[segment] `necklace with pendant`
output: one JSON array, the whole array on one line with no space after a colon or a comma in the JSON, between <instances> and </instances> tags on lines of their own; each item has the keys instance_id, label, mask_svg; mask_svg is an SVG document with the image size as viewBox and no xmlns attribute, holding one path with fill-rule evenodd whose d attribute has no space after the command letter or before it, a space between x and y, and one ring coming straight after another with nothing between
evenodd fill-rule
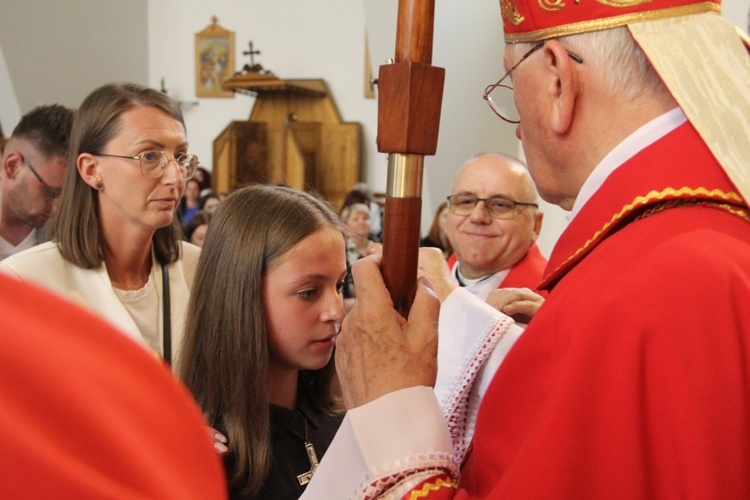
<instances>
[{"instance_id":1,"label":"necklace with pendant","mask_svg":"<svg viewBox=\"0 0 750 500\"><path fill-rule=\"evenodd\" d=\"M304 422L304 428L305 432L304 437L289 426L286 427L294 434L303 439L307 457L310 463L310 470L301 474L297 475L297 478L299 485L303 486L309 483L319 464L319 461L313 445L308 436L308 425L307 418L300 412L299 412Z\"/></svg>"}]
</instances>

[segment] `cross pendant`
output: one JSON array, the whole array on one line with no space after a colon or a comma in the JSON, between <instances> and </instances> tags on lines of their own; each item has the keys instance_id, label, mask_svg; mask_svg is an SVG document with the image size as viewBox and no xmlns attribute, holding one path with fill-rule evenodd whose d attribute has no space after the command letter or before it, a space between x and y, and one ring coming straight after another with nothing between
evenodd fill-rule
<instances>
[{"instance_id":1,"label":"cross pendant","mask_svg":"<svg viewBox=\"0 0 750 500\"><path fill-rule=\"evenodd\" d=\"M298 481L301 486L309 483L319 464L319 462L314 448L312 442L306 441L305 446L306 450L311 467L310 471L304 473L297 476Z\"/></svg>"}]
</instances>

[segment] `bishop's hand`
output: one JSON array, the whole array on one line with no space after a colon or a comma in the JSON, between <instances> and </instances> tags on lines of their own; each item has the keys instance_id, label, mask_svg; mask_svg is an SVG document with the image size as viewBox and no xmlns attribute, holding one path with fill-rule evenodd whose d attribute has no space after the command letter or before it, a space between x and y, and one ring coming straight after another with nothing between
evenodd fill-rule
<instances>
[{"instance_id":1,"label":"bishop's hand","mask_svg":"<svg viewBox=\"0 0 750 500\"><path fill-rule=\"evenodd\" d=\"M393 307L393 303L383 281L379 267L382 255L371 255L356 262L352 270L356 289L357 299L354 306L344 319L337 342L336 357L336 366L347 408L354 408L393 391L414 386L434 386L437 372L437 327L440 303L430 287L429 280L422 278L418 281L416 294L408 319L404 319Z\"/></svg>"}]
</instances>

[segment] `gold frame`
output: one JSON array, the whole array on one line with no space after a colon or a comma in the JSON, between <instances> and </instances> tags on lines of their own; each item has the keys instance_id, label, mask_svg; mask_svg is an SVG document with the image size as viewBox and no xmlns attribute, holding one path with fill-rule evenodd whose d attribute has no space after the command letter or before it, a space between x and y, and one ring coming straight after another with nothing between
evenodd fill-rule
<instances>
[{"instance_id":1,"label":"gold frame","mask_svg":"<svg viewBox=\"0 0 750 500\"><path fill-rule=\"evenodd\" d=\"M234 91L223 88L223 82L230 78L234 75L235 59L235 43L234 32L226 30L217 23L218 19L213 15L212 24L195 34L195 63L196 97L234 97Z\"/></svg>"},{"instance_id":2,"label":"gold frame","mask_svg":"<svg viewBox=\"0 0 750 500\"><path fill-rule=\"evenodd\" d=\"M376 98L375 86L372 82L374 78L371 61L369 47L369 40L366 32L365 34L365 66L364 97L370 99Z\"/></svg>"}]
</instances>

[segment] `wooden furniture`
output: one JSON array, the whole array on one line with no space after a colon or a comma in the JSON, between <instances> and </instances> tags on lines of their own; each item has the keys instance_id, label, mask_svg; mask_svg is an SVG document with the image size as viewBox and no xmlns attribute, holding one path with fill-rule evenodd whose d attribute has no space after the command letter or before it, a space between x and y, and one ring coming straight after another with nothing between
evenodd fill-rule
<instances>
[{"instance_id":1,"label":"wooden furniture","mask_svg":"<svg viewBox=\"0 0 750 500\"><path fill-rule=\"evenodd\" d=\"M360 179L361 137L360 124L356 122L343 122L325 82L319 79L296 79L282 80L268 73L251 72L233 77L224 83L225 87L241 93L256 94L256 101L248 121L235 121L229 124L214 141L213 188L216 192L225 192L248 183L283 183L300 190L317 191L338 210L345 196Z\"/></svg>"}]
</instances>

